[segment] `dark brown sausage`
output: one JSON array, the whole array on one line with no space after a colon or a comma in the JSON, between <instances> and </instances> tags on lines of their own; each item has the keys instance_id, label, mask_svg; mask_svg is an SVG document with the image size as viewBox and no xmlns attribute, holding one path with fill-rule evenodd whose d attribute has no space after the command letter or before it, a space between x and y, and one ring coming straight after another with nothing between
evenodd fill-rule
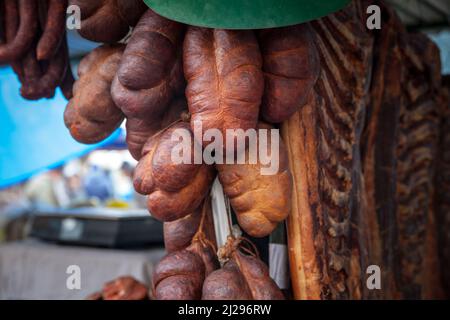
<instances>
[{"instance_id":1,"label":"dark brown sausage","mask_svg":"<svg viewBox=\"0 0 450 320\"><path fill-rule=\"evenodd\" d=\"M119 13L123 20L125 20L129 25L134 27L137 23L142 15L148 8L145 3L141 0L117 0L117 4L119 11Z\"/></svg>"},{"instance_id":2,"label":"dark brown sausage","mask_svg":"<svg viewBox=\"0 0 450 320\"><path fill-rule=\"evenodd\" d=\"M161 17L149 9L141 18L133 32L122 57L118 71L112 85L112 95L115 102L128 117L137 117L141 118L150 115L154 117L162 115L174 96L183 85L183 78L180 52L184 27L180 24Z\"/></svg>"},{"instance_id":3,"label":"dark brown sausage","mask_svg":"<svg viewBox=\"0 0 450 320\"><path fill-rule=\"evenodd\" d=\"M122 113L113 102L110 95L111 83L117 69L123 50L123 45L104 45L97 48L83 58L78 67L78 72L79 78L75 83L73 89L73 98L69 101L64 114L64 121L73 138L79 142L89 144L96 143L106 138L110 135L119 127L122 122L124 117Z\"/></svg>"},{"instance_id":4,"label":"dark brown sausage","mask_svg":"<svg viewBox=\"0 0 450 320\"><path fill-rule=\"evenodd\" d=\"M37 48L37 60L48 60L52 58L56 53L63 39L64 32L65 28L65 20L66 14L67 0L48 0L48 9L46 22L44 28L43 33L38 43Z\"/></svg>"},{"instance_id":5,"label":"dark brown sausage","mask_svg":"<svg viewBox=\"0 0 450 320\"><path fill-rule=\"evenodd\" d=\"M68 2L72 5L79 5L81 12L81 29L78 31L81 36L86 39L97 42L110 43L116 43L127 35L129 28L128 24L120 16L116 0L104 0L100 1L84 0L71 0Z\"/></svg>"},{"instance_id":6,"label":"dark brown sausage","mask_svg":"<svg viewBox=\"0 0 450 320\"><path fill-rule=\"evenodd\" d=\"M71 67L70 63L70 59L68 49L67 41L66 36L62 43L66 62L66 71L60 85L61 90L65 98L69 100L73 97L73 87L75 80Z\"/></svg>"},{"instance_id":7,"label":"dark brown sausage","mask_svg":"<svg viewBox=\"0 0 450 320\"><path fill-rule=\"evenodd\" d=\"M314 43L314 36L313 32L308 24L301 24L294 26L262 30L259 34L259 39L263 60L263 68L265 80L265 88L261 108L261 115L264 120L273 123L280 123L286 120L306 103L320 72L319 55Z\"/></svg>"},{"instance_id":8,"label":"dark brown sausage","mask_svg":"<svg viewBox=\"0 0 450 320\"><path fill-rule=\"evenodd\" d=\"M27 95L36 91L34 87L35 85L42 76L42 70L40 65L36 58L34 50L29 50L26 54L22 60L23 74L22 86L20 90L22 96L26 99L35 100L36 98Z\"/></svg>"},{"instance_id":9,"label":"dark brown sausage","mask_svg":"<svg viewBox=\"0 0 450 320\"><path fill-rule=\"evenodd\" d=\"M0 45L2 45L5 41L5 34L4 28L5 18L4 5L3 1L0 1Z\"/></svg>"},{"instance_id":10,"label":"dark brown sausage","mask_svg":"<svg viewBox=\"0 0 450 320\"><path fill-rule=\"evenodd\" d=\"M200 256L187 250L182 250L171 253L164 257L158 264L153 275L153 295L156 300L187 300L200 299L202 294L202 286L205 276L205 266Z\"/></svg>"},{"instance_id":11,"label":"dark brown sausage","mask_svg":"<svg viewBox=\"0 0 450 320\"><path fill-rule=\"evenodd\" d=\"M33 100L38 99L45 97L52 97L56 88L61 82L62 78L66 72L66 60L64 55L64 51L61 47L57 54L49 63L45 73L30 86L23 87L21 93L25 98Z\"/></svg>"},{"instance_id":12,"label":"dark brown sausage","mask_svg":"<svg viewBox=\"0 0 450 320\"><path fill-rule=\"evenodd\" d=\"M283 300L284 296L275 282L270 276L268 267L255 255L250 255L242 253L240 248L234 243L228 256L229 259L222 268L211 273L204 281L202 291L202 300L208 300Z\"/></svg>"},{"instance_id":13,"label":"dark brown sausage","mask_svg":"<svg viewBox=\"0 0 450 320\"><path fill-rule=\"evenodd\" d=\"M184 40L183 59L185 77L187 81L186 96L191 115L191 126L193 130L197 123L202 125L204 131L212 128L220 130L225 138L227 129L256 129L264 83L261 54L255 35L252 30L225 30L194 27L189 27Z\"/></svg>"},{"instance_id":14,"label":"dark brown sausage","mask_svg":"<svg viewBox=\"0 0 450 320\"><path fill-rule=\"evenodd\" d=\"M38 25L37 12L37 1L33 0L19 0L20 24L16 36L12 41L0 46L0 63L4 63L13 61L18 58L23 56L30 47L31 46L36 34Z\"/></svg>"},{"instance_id":15,"label":"dark brown sausage","mask_svg":"<svg viewBox=\"0 0 450 320\"><path fill-rule=\"evenodd\" d=\"M193 237L197 231L200 224L201 216L201 207L192 213L180 219L170 222L164 222L164 246L167 252L169 253L182 250L188 247L191 242Z\"/></svg>"},{"instance_id":16,"label":"dark brown sausage","mask_svg":"<svg viewBox=\"0 0 450 320\"><path fill-rule=\"evenodd\" d=\"M8 1L4 1L4 8L5 34L5 38L7 43L13 41L17 33L17 30L20 22L19 15L18 5L16 0L10 0ZM15 73L18 75L20 81L22 81L24 76L22 66L20 61L12 61L10 64Z\"/></svg>"}]
</instances>

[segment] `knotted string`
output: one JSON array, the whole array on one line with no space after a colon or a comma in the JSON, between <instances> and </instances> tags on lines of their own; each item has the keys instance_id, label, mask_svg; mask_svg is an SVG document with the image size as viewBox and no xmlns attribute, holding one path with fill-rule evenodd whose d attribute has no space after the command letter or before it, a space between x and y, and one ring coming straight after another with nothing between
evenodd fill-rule
<instances>
[{"instance_id":1,"label":"knotted string","mask_svg":"<svg viewBox=\"0 0 450 320\"><path fill-rule=\"evenodd\" d=\"M239 251L251 256L255 257L259 259L259 253L256 247L248 238L244 237L240 237L236 238L232 235L229 235L225 244L219 249L218 254L219 259L221 262L225 262L229 260L233 254L237 251ZM246 245L250 246L249 249Z\"/></svg>"},{"instance_id":2,"label":"knotted string","mask_svg":"<svg viewBox=\"0 0 450 320\"><path fill-rule=\"evenodd\" d=\"M215 253L217 250L216 245L209 239L206 236L204 230L206 217L207 215L207 208L209 201L210 196L207 196L203 201L200 224L197 231L193 237L191 243L193 243L197 241L201 243L204 246L210 246L213 250Z\"/></svg>"}]
</instances>

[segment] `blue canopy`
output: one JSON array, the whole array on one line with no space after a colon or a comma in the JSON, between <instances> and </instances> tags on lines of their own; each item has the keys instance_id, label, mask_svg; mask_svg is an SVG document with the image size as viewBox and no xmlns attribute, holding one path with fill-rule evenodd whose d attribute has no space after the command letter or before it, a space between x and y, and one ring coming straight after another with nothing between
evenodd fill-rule
<instances>
[{"instance_id":1,"label":"blue canopy","mask_svg":"<svg viewBox=\"0 0 450 320\"><path fill-rule=\"evenodd\" d=\"M69 160L83 155L95 149L106 145L114 141L120 134L120 129L107 139L97 145L84 145L77 142L71 137L63 122L63 114L67 101L58 89L53 99L42 99L38 101L29 101L22 98L19 93L20 83L10 67L2 67L0 71L0 189L19 182L43 170L57 167Z\"/></svg>"}]
</instances>

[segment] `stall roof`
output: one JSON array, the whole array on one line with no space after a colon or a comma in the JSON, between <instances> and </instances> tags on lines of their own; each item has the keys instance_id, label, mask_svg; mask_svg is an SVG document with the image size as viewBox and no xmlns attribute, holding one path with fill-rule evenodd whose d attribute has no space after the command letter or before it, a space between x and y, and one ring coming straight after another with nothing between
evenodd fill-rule
<instances>
[{"instance_id":1,"label":"stall roof","mask_svg":"<svg viewBox=\"0 0 450 320\"><path fill-rule=\"evenodd\" d=\"M395 9L402 20L408 27L413 28L446 28L450 27L449 23L450 19L450 0L387 0Z\"/></svg>"}]
</instances>

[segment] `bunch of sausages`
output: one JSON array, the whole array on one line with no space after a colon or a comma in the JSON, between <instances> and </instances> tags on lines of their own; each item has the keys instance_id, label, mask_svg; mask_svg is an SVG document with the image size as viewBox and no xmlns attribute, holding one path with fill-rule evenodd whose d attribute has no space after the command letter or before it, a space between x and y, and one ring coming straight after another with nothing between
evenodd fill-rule
<instances>
[{"instance_id":1,"label":"bunch of sausages","mask_svg":"<svg viewBox=\"0 0 450 320\"><path fill-rule=\"evenodd\" d=\"M73 96L66 107L64 121L73 137L83 143L95 143L107 138L125 119L128 149L138 162L134 178L134 186L137 192L148 196L148 209L154 217L164 222L166 248L169 253L156 268L152 292L155 299L282 299L283 295L268 273L267 266L259 260L257 252L248 248L247 241L231 237L225 247L221 249L222 269L218 262L215 241L211 234L211 219L206 217L209 191L214 179L218 176L242 229L254 238L267 236L288 216L291 206L292 180L285 147L281 141L277 154L267 153L268 159L279 158L279 170L272 175L261 175L262 162L249 163L249 149L239 150L246 155L244 164L173 163L170 158L177 143L170 138L175 130L181 129L191 135L191 154L195 153L196 143L205 148L206 144L194 139L194 123L201 122L204 131L216 128L227 138L226 129L273 129L307 103L319 73L319 60L312 33L308 24L266 30L222 30L187 26L167 19L146 8L140 0L126 1L114 0L92 1L72 0L68 3L80 6L82 19L80 34L87 39L104 43L83 58L78 69L78 79L73 86ZM67 50L63 42L50 55L40 44L46 33L61 27L51 20L43 31L35 53L32 40L22 38L21 25L16 37L20 37L21 47L12 40L3 48L15 46L15 50L23 50L22 55L35 57L40 64L44 56L48 70L54 67L61 50ZM20 0L20 21L27 21L27 28L34 23L36 31L40 29L34 9L47 1L30 1ZM8 56L2 47L0 57L17 57L16 53ZM64 30L58 29L58 40L64 35ZM122 41L131 28L132 32L127 41ZM53 8L55 1L49 0L49 8ZM269 134L268 151L272 142Z\"/></svg>"},{"instance_id":2,"label":"bunch of sausages","mask_svg":"<svg viewBox=\"0 0 450 320\"><path fill-rule=\"evenodd\" d=\"M0 18L2 29L0 49L0 64L9 63L17 75L22 85L19 93L25 98L31 100L54 97L56 88L60 87L66 98L70 99L72 95L72 87L74 80L69 64L68 51L65 34L65 23L67 0L5 0L0 2Z\"/></svg>"}]
</instances>

